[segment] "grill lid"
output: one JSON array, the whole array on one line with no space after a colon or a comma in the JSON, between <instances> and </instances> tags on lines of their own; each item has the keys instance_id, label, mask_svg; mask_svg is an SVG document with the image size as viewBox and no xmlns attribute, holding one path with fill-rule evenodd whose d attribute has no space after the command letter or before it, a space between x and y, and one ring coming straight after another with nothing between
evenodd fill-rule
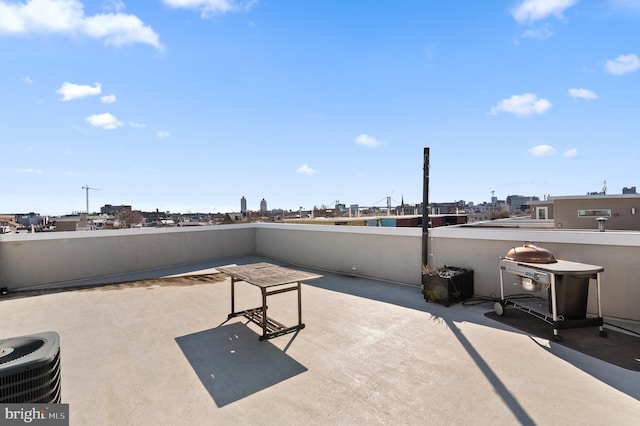
<instances>
[{"instance_id":1,"label":"grill lid","mask_svg":"<svg viewBox=\"0 0 640 426\"><path fill-rule=\"evenodd\" d=\"M557 261L554 256L549 250L539 247L532 243L528 243L520 247L514 247L508 251L505 257L506 259L514 261L530 263L538 263L543 264L556 263Z\"/></svg>"}]
</instances>

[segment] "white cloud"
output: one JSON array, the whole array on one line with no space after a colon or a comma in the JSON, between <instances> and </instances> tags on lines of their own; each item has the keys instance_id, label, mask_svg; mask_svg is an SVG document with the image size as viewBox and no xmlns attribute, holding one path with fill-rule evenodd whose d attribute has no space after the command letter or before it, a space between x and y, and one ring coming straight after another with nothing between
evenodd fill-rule
<instances>
[{"instance_id":1,"label":"white cloud","mask_svg":"<svg viewBox=\"0 0 640 426\"><path fill-rule=\"evenodd\" d=\"M100 99L102 103L112 103L116 102L116 96L113 94L109 94L111 95L106 95L101 97Z\"/></svg>"},{"instance_id":2,"label":"white cloud","mask_svg":"<svg viewBox=\"0 0 640 426\"><path fill-rule=\"evenodd\" d=\"M563 19L563 12L570 7L576 4L578 0L525 0L511 10L511 14L516 21L520 23L530 23L548 18L548 17L553 16L559 19Z\"/></svg>"},{"instance_id":3,"label":"white cloud","mask_svg":"<svg viewBox=\"0 0 640 426\"><path fill-rule=\"evenodd\" d=\"M622 75L631 72L636 71L640 69L640 59L637 55L633 54L626 55L620 55L616 58L612 60L607 60L606 65L606 69L610 74L615 75Z\"/></svg>"},{"instance_id":4,"label":"white cloud","mask_svg":"<svg viewBox=\"0 0 640 426\"><path fill-rule=\"evenodd\" d=\"M158 35L149 26L145 26L141 20L133 15L119 14L109 14L97 15L85 18L84 31L87 35L95 38L104 39L104 44L108 46L114 46L118 47L138 42L148 44L158 49L162 49Z\"/></svg>"},{"instance_id":5,"label":"white cloud","mask_svg":"<svg viewBox=\"0 0 640 426\"><path fill-rule=\"evenodd\" d=\"M130 121L130 126L134 128L145 128L146 126L146 124L145 123L131 122Z\"/></svg>"},{"instance_id":6,"label":"white cloud","mask_svg":"<svg viewBox=\"0 0 640 426\"><path fill-rule=\"evenodd\" d=\"M105 10L112 10L116 12L119 12L125 9L125 4L120 0L107 0L102 3L105 3Z\"/></svg>"},{"instance_id":7,"label":"white cloud","mask_svg":"<svg viewBox=\"0 0 640 426\"><path fill-rule=\"evenodd\" d=\"M310 167L306 164L302 164L296 171L296 173L308 175L312 175L316 173L318 171Z\"/></svg>"},{"instance_id":8,"label":"white cloud","mask_svg":"<svg viewBox=\"0 0 640 426\"><path fill-rule=\"evenodd\" d=\"M170 137L170 133L167 131L157 131L156 134L159 139L166 139Z\"/></svg>"},{"instance_id":9,"label":"white cloud","mask_svg":"<svg viewBox=\"0 0 640 426\"><path fill-rule=\"evenodd\" d=\"M568 90L569 95L572 97L587 100L591 100L596 99L598 98L597 94L590 90L581 88L577 89L573 88Z\"/></svg>"},{"instance_id":10,"label":"white cloud","mask_svg":"<svg viewBox=\"0 0 640 426\"><path fill-rule=\"evenodd\" d=\"M33 83L33 81L29 76L25 76L20 80L26 83L31 84Z\"/></svg>"},{"instance_id":11,"label":"white cloud","mask_svg":"<svg viewBox=\"0 0 640 426\"><path fill-rule=\"evenodd\" d=\"M531 29L525 30L522 34L514 37L513 42L516 46L520 44L521 39L527 39L544 40L549 39L552 35L551 26L547 24L544 28Z\"/></svg>"},{"instance_id":12,"label":"white cloud","mask_svg":"<svg viewBox=\"0 0 640 426\"><path fill-rule=\"evenodd\" d=\"M239 1L233 0L164 0L164 3L169 6L175 8L181 8L199 10L201 14L201 17L205 18L217 14L223 14L240 10L249 10L258 0Z\"/></svg>"},{"instance_id":13,"label":"white cloud","mask_svg":"<svg viewBox=\"0 0 640 426\"><path fill-rule=\"evenodd\" d=\"M62 95L61 101L69 101L73 99L79 98L92 95L99 95L101 92L101 83L95 83L94 86L84 85L79 85L67 82L65 82L56 92Z\"/></svg>"},{"instance_id":14,"label":"white cloud","mask_svg":"<svg viewBox=\"0 0 640 426\"><path fill-rule=\"evenodd\" d=\"M18 172L22 173L26 173L43 174L44 172L44 171L39 169L25 168L21 169L17 169Z\"/></svg>"},{"instance_id":15,"label":"white cloud","mask_svg":"<svg viewBox=\"0 0 640 426\"><path fill-rule=\"evenodd\" d=\"M557 152L556 151L552 146L544 144L542 144L529 149L528 152L534 156L538 157L539 156L548 156L553 155Z\"/></svg>"},{"instance_id":16,"label":"white cloud","mask_svg":"<svg viewBox=\"0 0 640 426\"><path fill-rule=\"evenodd\" d=\"M550 38L552 34L551 28L547 26L542 28L525 30L521 35L522 38L533 39L544 40Z\"/></svg>"},{"instance_id":17,"label":"white cloud","mask_svg":"<svg viewBox=\"0 0 640 426\"><path fill-rule=\"evenodd\" d=\"M382 143L375 138L371 136L365 134L361 134L355 140L357 144L368 147L376 147L380 145Z\"/></svg>"},{"instance_id":18,"label":"white cloud","mask_svg":"<svg viewBox=\"0 0 640 426\"><path fill-rule=\"evenodd\" d=\"M518 116L527 116L535 114L542 114L549 110L552 106L551 102L545 99L538 99L535 94L527 93L520 95L514 95L507 99L503 99L495 106L491 108L489 114L496 115L501 112L511 113Z\"/></svg>"},{"instance_id":19,"label":"white cloud","mask_svg":"<svg viewBox=\"0 0 640 426\"><path fill-rule=\"evenodd\" d=\"M105 113L101 114L95 114L90 116L86 118L86 121L93 126L102 128L106 130L112 130L122 126L124 124L110 113Z\"/></svg>"},{"instance_id":20,"label":"white cloud","mask_svg":"<svg viewBox=\"0 0 640 426\"><path fill-rule=\"evenodd\" d=\"M575 148L573 148L568 150L562 155L566 158L574 158L578 156L578 150Z\"/></svg>"},{"instance_id":21,"label":"white cloud","mask_svg":"<svg viewBox=\"0 0 640 426\"><path fill-rule=\"evenodd\" d=\"M148 44L156 48L161 49L158 35L150 26L146 25L134 15L118 13L103 13L90 16L85 15L83 5L79 0L30 0L25 3L8 2L4 0L0 0L0 35L59 34L69 36L86 36L104 40L105 45L119 46L136 43ZM118 11L118 1L114 7Z\"/></svg>"}]
</instances>

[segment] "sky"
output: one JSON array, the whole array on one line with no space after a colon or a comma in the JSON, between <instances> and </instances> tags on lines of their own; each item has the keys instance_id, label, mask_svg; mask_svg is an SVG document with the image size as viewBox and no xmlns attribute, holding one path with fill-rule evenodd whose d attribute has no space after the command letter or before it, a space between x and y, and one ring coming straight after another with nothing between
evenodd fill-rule
<instances>
[{"instance_id":1,"label":"sky","mask_svg":"<svg viewBox=\"0 0 640 426\"><path fill-rule=\"evenodd\" d=\"M258 210L264 198L269 209L297 210L336 204L385 207L389 196L393 205L422 203L424 148L429 148L429 202L485 202L517 195L540 197L582 195L592 192L622 193L624 187L639 186L640 84L640 0L376 0L142 0L0 0L0 183L0 213L68 214L86 210L86 193L91 213L106 204L127 205L142 211L211 212L239 211L243 195L250 210Z\"/></svg>"}]
</instances>

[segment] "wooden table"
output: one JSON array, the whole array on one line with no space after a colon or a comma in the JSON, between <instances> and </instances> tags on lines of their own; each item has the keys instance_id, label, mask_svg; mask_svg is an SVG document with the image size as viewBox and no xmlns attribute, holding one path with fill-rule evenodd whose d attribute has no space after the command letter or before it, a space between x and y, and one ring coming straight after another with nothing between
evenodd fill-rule
<instances>
[{"instance_id":1,"label":"wooden table","mask_svg":"<svg viewBox=\"0 0 640 426\"><path fill-rule=\"evenodd\" d=\"M321 278L322 275L296 270L264 262L245 265L217 267L217 270L231 276L231 312L228 316L228 319L239 316L243 316L260 326L263 330L259 340L268 339L302 329L305 325L302 321L301 286L302 281ZM287 326L267 316L267 296L288 292L297 290L298 302L298 324L294 326ZM244 281L261 289L262 299L262 305L256 308L235 312L235 283L239 281ZM275 289L270 289L274 287L282 287Z\"/></svg>"}]
</instances>

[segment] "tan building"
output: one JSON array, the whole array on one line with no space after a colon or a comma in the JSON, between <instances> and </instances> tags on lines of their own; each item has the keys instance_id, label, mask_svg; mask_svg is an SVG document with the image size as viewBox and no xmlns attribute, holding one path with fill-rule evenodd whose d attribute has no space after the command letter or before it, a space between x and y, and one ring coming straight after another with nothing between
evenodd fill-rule
<instances>
[{"instance_id":1,"label":"tan building","mask_svg":"<svg viewBox=\"0 0 640 426\"><path fill-rule=\"evenodd\" d=\"M60 217L55 219L56 231L69 231L88 230L88 225L87 216L83 214L78 216L70 216Z\"/></svg>"},{"instance_id":2,"label":"tan building","mask_svg":"<svg viewBox=\"0 0 640 426\"><path fill-rule=\"evenodd\" d=\"M554 200L550 198L543 201L533 201L529 202L531 213L531 218L534 219L546 220L547 219L554 219Z\"/></svg>"},{"instance_id":3,"label":"tan building","mask_svg":"<svg viewBox=\"0 0 640 426\"><path fill-rule=\"evenodd\" d=\"M555 229L598 229L598 218L605 218L605 230L635 230L640 231L640 194L631 194L571 196L550 197L543 201L530 202L532 219L553 219Z\"/></svg>"}]
</instances>

